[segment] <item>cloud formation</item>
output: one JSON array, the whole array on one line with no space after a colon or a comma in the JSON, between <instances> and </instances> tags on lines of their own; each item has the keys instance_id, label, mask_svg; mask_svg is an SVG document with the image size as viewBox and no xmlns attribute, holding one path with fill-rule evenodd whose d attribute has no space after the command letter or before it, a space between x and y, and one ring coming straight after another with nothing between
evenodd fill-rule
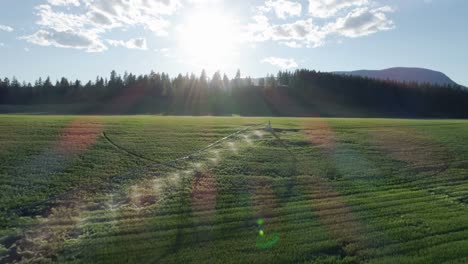
<instances>
[{"instance_id":1,"label":"cloud formation","mask_svg":"<svg viewBox=\"0 0 468 264\"><path fill-rule=\"evenodd\" d=\"M307 47L316 47L322 45L324 39L326 35L322 28L315 24L311 18L303 20L297 20L291 23L277 24L272 24L268 17L262 15L258 15L253 18L254 22L249 24L246 31L247 35L246 39L250 41L256 42L273 41L292 48Z\"/></svg>"},{"instance_id":2,"label":"cloud formation","mask_svg":"<svg viewBox=\"0 0 468 264\"><path fill-rule=\"evenodd\" d=\"M83 0L86 5L90 14L90 17L96 24L112 28L134 26L138 25L150 30L159 35L163 35L168 34L166 30L170 24L168 20L163 17L173 15L182 5L179 0L130 0L126 1L120 0Z\"/></svg>"},{"instance_id":3,"label":"cloud formation","mask_svg":"<svg viewBox=\"0 0 468 264\"><path fill-rule=\"evenodd\" d=\"M80 1L78 0L47 0L47 1L50 5L57 6L67 6L71 5L76 6L80 6Z\"/></svg>"},{"instance_id":4,"label":"cloud formation","mask_svg":"<svg viewBox=\"0 0 468 264\"><path fill-rule=\"evenodd\" d=\"M341 11L351 8L358 7L367 6L371 5L369 0L309 0L309 14L313 17L326 18L334 16Z\"/></svg>"},{"instance_id":5,"label":"cloud formation","mask_svg":"<svg viewBox=\"0 0 468 264\"><path fill-rule=\"evenodd\" d=\"M9 26L3 25L0 24L0 31L2 31L11 32L15 30L13 28Z\"/></svg>"},{"instance_id":6,"label":"cloud formation","mask_svg":"<svg viewBox=\"0 0 468 264\"><path fill-rule=\"evenodd\" d=\"M34 44L45 46L53 46L63 48L68 48L81 49L90 52L99 52L108 49L102 37L103 34L114 29L126 29L133 26L140 26L160 36L166 35L170 22L166 17L174 14L182 5L179 0L69 0L47 0L47 4L40 5L36 6L36 15L39 17L36 23L40 28L34 33L20 38ZM135 39L130 41L124 41L114 40L108 43L113 46L121 46L136 49L146 48L146 40ZM67 7L66 11L62 8Z\"/></svg>"},{"instance_id":7,"label":"cloud formation","mask_svg":"<svg viewBox=\"0 0 468 264\"><path fill-rule=\"evenodd\" d=\"M282 69L288 69L297 68L298 66L297 62L294 59L290 58L269 57L268 57L266 58L265 58L260 62L270 64L274 66L280 67Z\"/></svg>"},{"instance_id":8,"label":"cloud formation","mask_svg":"<svg viewBox=\"0 0 468 264\"><path fill-rule=\"evenodd\" d=\"M302 12L302 7L301 3L292 1L284 0L267 0L264 5L259 7L258 10L263 13L266 13L272 11L276 14L277 17L281 19L285 19L289 17L300 16Z\"/></svg>"},{"instance_id":9,"label":"cloud formation","mask_svg":"<svg viewBox=\"0 0 468 264\"><path fill-rule=\"evenodd\" d=\"M347 37L351 38L360 37L395 28L395 23L386 15L394 11L390 6L380 6L374 2L369 0L309 0L309 12L308 16L303 16L292 22L284 23L275 22L265 13L270 10L266 7L274 5L268 1L263 5L257 8L257 12L252 17L250 22L246 27L246 35L245 39L252 42L259 42L272 41L291 48L300 48L305 47L310 48L323 46L330 37Z\"/></svg>"},{"instance_id":10,"label":"cloud formation","mask_svg":"<svg viewBox=\"0 0 468 264\"><path fill-rule=\"evenodd\" d=\"M359 8L352 11L344 17L337 19L335 23L331 24L327 27L330 31L333 31L344 36L353 38L358 37L364 36L375 33L381 31L391 30L395 27L394 22L389 19L385 14L394 10L387 6L382 8L371 9L366 7L364 8Z\"/></svg>"},{"instance_id":11,"label":"cloud formation","mask_svg":"<svg viewBox=\"0 0 468 264\"><path fill-rule=\"evenodd\" d=\"M56 11L49 5L40 5L36 7L37 15L39 18L36 23L41 28L33 34L20 37L20 39L23 39L33 44L44 46L52 46L62 48L70 48L84 50L91 52L100 52L108 49L101 40L99 34L103 33L105 30L96 26L93 22L89 20L86 14L72 14ZM72 4L71 2L67 4Z\"/></svg>"},{"instance_id":12,"label":"cloud formation","mask_svg":"<svg viewBox=\"0 0 468 264\"><path fill-rule=\"evenodd\" d=\"M46 4L36 6L37 24L38 28L35 32L20 38L37 45L79 49L91 52L98 52L107 50L109 46L126 47L132 49L147 49L146 39L139 38L128 40L108 40L104 35L117 29L126 30L130 28L139 27L151 32L158 36L169 36L170 31L175 29L173 18L177 11L183 8L205 7L209 5L220 4L224 0L43 0ZM388 15L395 10L388 6L379 4L373 0L311 0L307 1L281 0L265 0L262 5L251 8L253 13L250 19L239 23L235 39L242 43L271 42L290 48L312 48L321 46L334 38L356 38L395 28L395 24ZM0 30L13 31L11 27L0 25Z\"/></svg>"},{"instance_id":13,"label":"cloud formation","mask_svg":"<svg viewBox=\"0 0 468 264\"><path fill-rule=\"evenodd\" d=\"M110 45L118 47L124 47L130 49L134 49L145 50L149 49L147 47L147 43L145 38L135 38L127 41L117 40L107 40Z\"/></svg>"},{"instance_id":14,"label":"cloud formation","mask_svg":"<svg viewBox=\"0 0 468 264\"><path fill-rule=\"evenodd\" d=\"M52 46L62 48L69 48L85 50L89 52L99 52L107 50L107 47L100 41L98 37L89 34L71 31L71 30L64 31L46 30L42 30L42 29L31 35L20 37L20 39L23 39L33 44L44 46Z\"/></svg>"}]
</instances>

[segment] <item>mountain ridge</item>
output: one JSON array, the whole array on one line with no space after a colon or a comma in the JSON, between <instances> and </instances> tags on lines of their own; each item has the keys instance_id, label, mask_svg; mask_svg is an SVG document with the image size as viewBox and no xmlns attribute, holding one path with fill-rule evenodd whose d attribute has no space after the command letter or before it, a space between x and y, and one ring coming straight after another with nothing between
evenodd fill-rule
<instances>
[{"instance_id":1,"label":"mountain ridge","mask_svg":"<svg viewBox=\"0 0 468 264\"><path fill-rule=\"evenodd\" d=\"M412 67L394 67L381 70L368 70L346 71L337 71L333 73L339 74L355 76L371 78L371 79L388 80L400 82L408 82L427 83L441 85L454 85L461 86L450 78L446 74L442 72L424 68Z\"/></svg>"}]
</instances>

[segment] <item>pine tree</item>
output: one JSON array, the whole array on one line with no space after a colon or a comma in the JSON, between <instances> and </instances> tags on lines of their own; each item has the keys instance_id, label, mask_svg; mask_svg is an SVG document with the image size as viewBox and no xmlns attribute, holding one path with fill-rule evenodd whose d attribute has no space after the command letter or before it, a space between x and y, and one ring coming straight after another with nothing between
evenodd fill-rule
<instances>
[{"instance_id":1,"label":"pine tree","mask_svg":"<svg viewBox=\"0 0 468 264\"><path fill-rule=\"evenodd\" d=\"M235 79L239 80L237 79L241 79L241 73L239 68L236 73L235 78Z\"/></svg>"}]
</instances>

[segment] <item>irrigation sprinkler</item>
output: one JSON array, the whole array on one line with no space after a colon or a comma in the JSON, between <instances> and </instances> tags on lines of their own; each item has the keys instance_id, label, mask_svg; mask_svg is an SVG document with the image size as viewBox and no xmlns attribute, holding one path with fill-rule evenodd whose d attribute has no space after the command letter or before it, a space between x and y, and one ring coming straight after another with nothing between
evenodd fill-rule
<instances>
[{"instance_id":1,"label":"irrigation sprinkler","mask_svg":"<svg viewBox=\"0 0 468 264\"><path fill-rule=\"evenodd\" d=\"M273 130L270 119L268 122L268 124L265 129L266 130L272 132Z\"/></svg>"}]
</instances>

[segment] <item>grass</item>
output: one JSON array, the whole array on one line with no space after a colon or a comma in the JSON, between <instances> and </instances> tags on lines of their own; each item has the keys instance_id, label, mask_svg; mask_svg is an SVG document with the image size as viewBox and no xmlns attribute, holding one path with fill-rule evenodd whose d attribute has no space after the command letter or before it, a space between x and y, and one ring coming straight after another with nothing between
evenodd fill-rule
<instances>
[{"instance_id":1,"label":"grass","mask_svg":"<svg viewBox=\"0 0 468 264\"><path fill-rule=\"evenodd\" d=\"M221 117L81 116L16 116L2 115L0 119L0 262L69 263L297 263L417 263L466 262L468 241L468 122L456 120L328 119L286 118L271 118L274 134L258 126L236 134L232 134L251 125L269 122L264 118ZM228 135L233 135L202 153L197 151ZM175 162L165 163L194 153L198 154Z\"/></svg>"}]
</instances>

